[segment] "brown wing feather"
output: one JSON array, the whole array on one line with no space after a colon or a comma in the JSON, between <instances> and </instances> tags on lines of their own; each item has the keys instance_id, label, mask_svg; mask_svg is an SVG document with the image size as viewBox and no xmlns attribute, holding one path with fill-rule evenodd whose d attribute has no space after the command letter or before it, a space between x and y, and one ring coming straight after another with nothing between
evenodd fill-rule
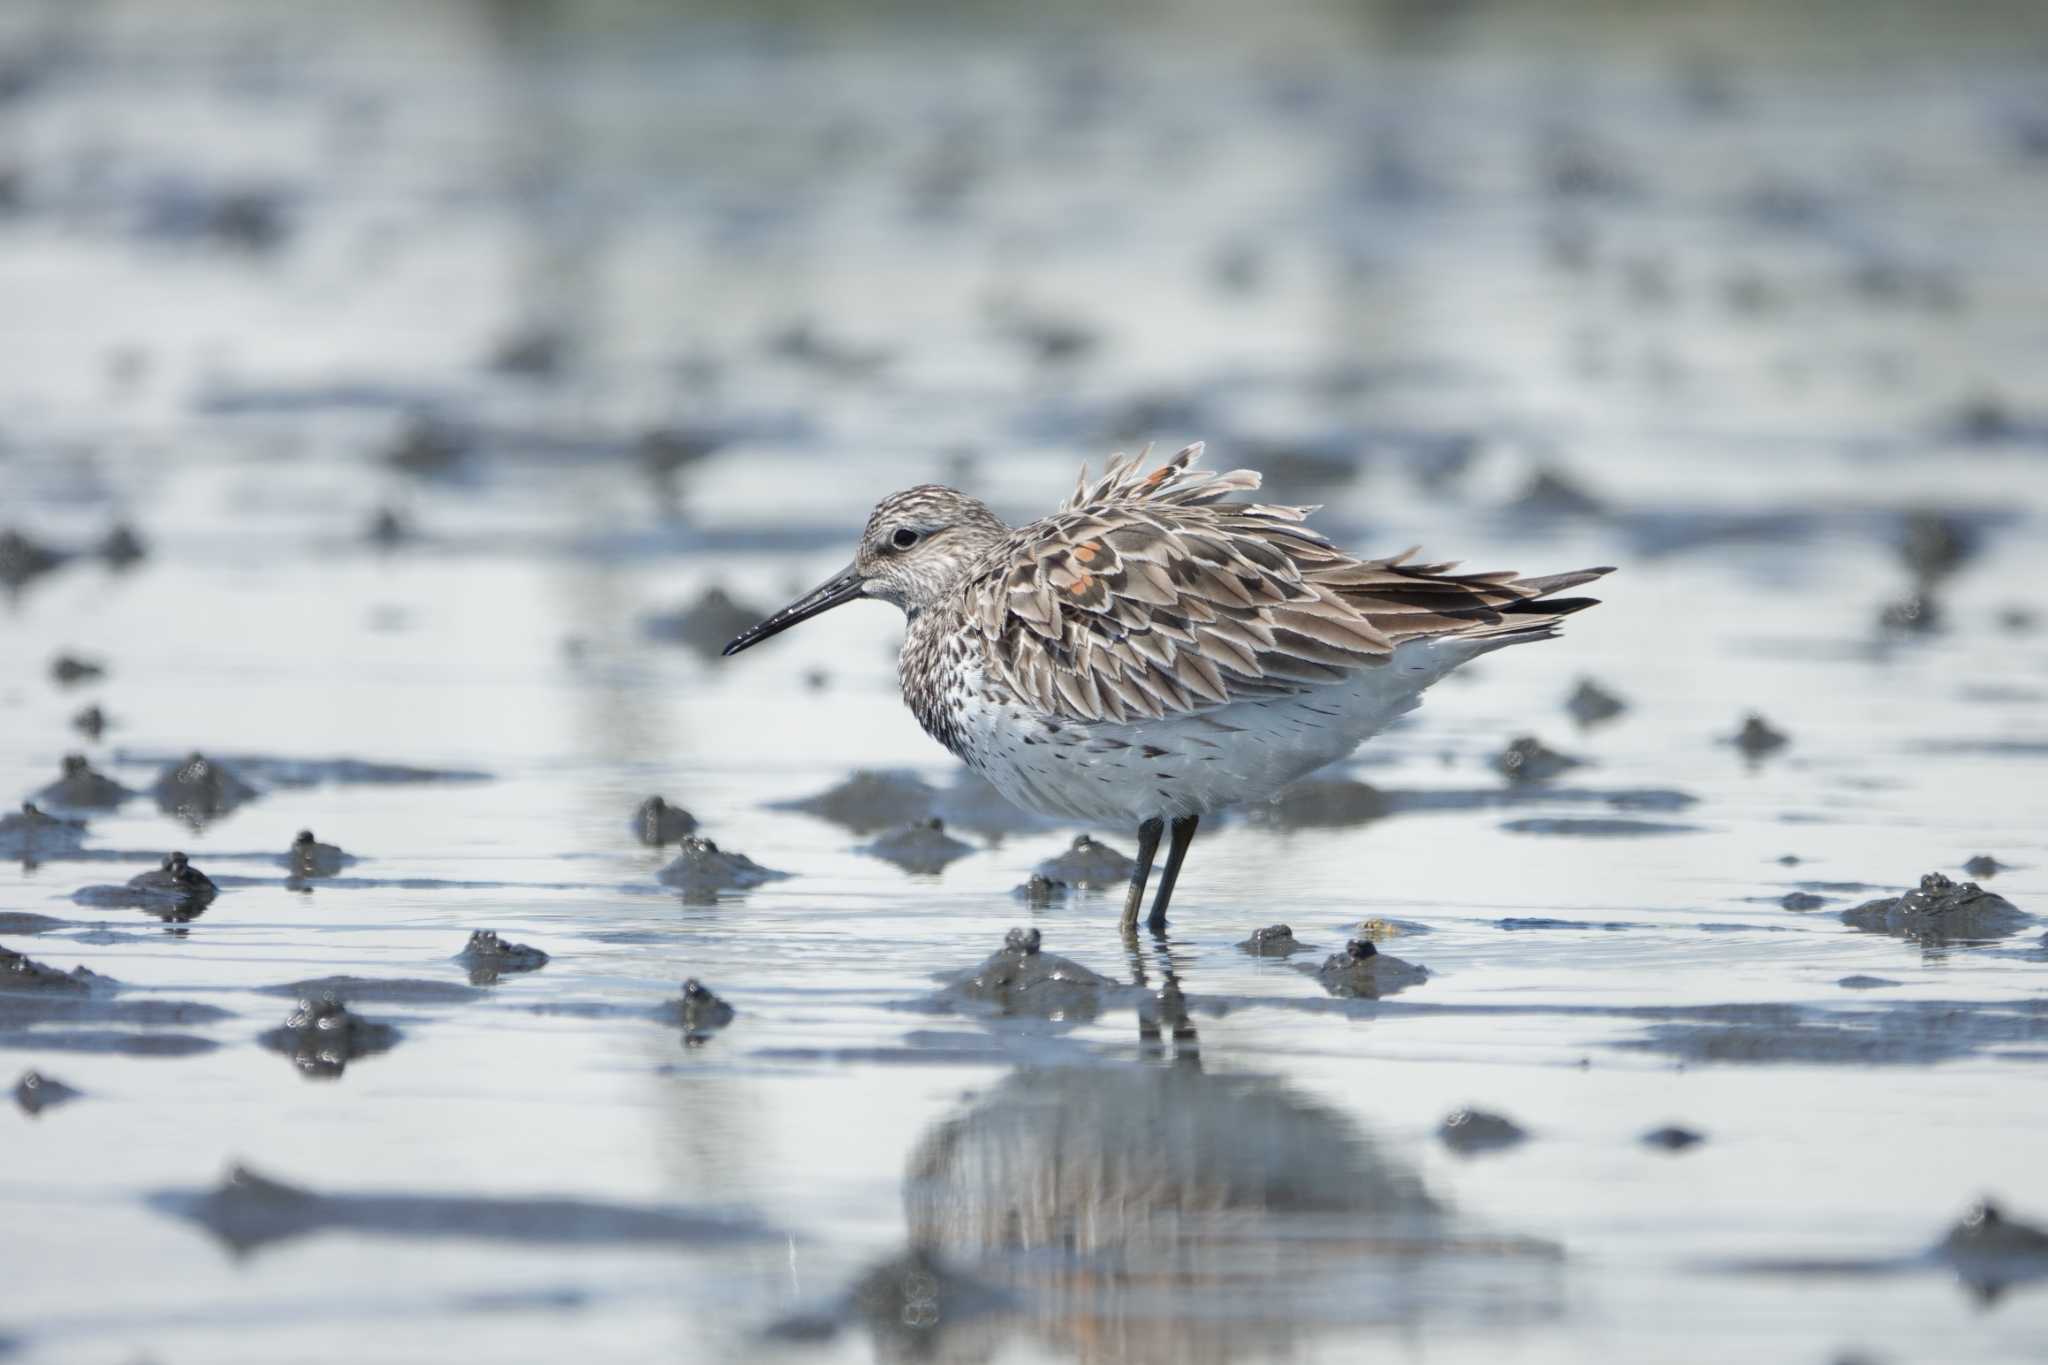
<instances>
[{"instance_id":1,"label":"brown wing feather","mask_svg":"<svg viewBox=\"0 0 2048 1365\"><path fill-rule=\"evenodd\" d=\"M1074 493L1055 515L1018 529L969 588L968 628L980 637L990 674L1041 709L1075 722L1128 721L1209 710L1238 701L1295 694L1387 661L1402 642L1419 638L1547 633L1560 615L1592 604L1584 599L1541 604L1536 599L1609 573L1606 567L1529 579L1507 572L1460 575L1451 563L1413 563L1414 548L1386 560L1355 560L1301 523L1315 509L1228 501L1261 485L1256 471L1197 472L1198 443L1147 473L1140 457L1114 457L1101 478L1091 482L1085 469Z\"/></svg>"}]
</instances>

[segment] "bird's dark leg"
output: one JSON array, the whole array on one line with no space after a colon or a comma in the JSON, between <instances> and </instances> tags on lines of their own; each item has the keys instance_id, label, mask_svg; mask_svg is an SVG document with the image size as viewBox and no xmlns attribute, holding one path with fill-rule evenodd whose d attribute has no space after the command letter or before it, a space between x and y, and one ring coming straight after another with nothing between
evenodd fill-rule
<instances>
[{"instance_id":1,"label":"bird's dark leg","mask_svg":"<svg viewBox=\"0 0 2048 1365\"><path fill-rule=\"evenodd\" d=\"M1163 818L1156 817L1145 820L1139 827L1137 859L1120 924L1126 933L1134 933L1149 877L1164 828Z\"/></svg>"},{"instance_id":2,"label":"bird's dark leg","mask_svg":"<svg viewBox=\"0 0 2048 1365\"><path fill-rule=\"evenodd\" d=\"M1163 930L1167 924L1166 914L1180 870L1199 823L1199 814L1176 818L1172 824L1170 848L1157 895L1147 922L1147 928L1156 933ZM1126 912L1134 918L1134 910Z\"/></svg>"}]
</instances>

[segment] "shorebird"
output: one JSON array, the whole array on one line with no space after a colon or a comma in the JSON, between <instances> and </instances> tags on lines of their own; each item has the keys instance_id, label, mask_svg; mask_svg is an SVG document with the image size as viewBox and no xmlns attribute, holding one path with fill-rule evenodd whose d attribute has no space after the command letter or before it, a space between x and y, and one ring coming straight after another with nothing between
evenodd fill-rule
<instances>
[{"instance_id":1,"label":"shorebird","mask_svg":"<svg viewBox=\"0 0 2048 1365\"><path fill-rule=\"evenodd\" d=\"M852 565L726 645L728 657L828 610L863 597L895 603L909 619L898 667L903 697L925 730L1019 805L1064 818L1136 824L1138 853L1121 923L1133 931L1160 843L1170 828L1170 848L1147 926L1159 931L1201 816L1227 806L1271 798L1291 782L1345 755L1418 703L1424 690L1457 666L1500 647L1554 637L1561 619L1596 600L1550 596L1611 572L1604 567L1530 578L1511 572L1456 574L1454 564L1415 562L1416 549L1385 559L1355 559L1303 523L1314 509L1240 501L1262 483L1256 471L1196 471L1199 443L1146 472L1142 457L1115 457L1097 480L1084 468L1074 492L1054 515L1013 529L981 502L947 486L923 485L890 495L872 511Z\"/></svg>"}]
</instances>

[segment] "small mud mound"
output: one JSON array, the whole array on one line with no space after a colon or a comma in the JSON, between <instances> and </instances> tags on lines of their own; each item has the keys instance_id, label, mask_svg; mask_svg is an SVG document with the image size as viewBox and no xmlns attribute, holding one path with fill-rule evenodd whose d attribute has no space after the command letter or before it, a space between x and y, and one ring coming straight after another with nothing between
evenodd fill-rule
<instances>
[{"instance_id":1,"label":"small mud mound","mask_svg":"<svg viewBox=\"0 0 2048 1365\"><path fill-rule=\"evenodd\" d=\"M82 1092L53 1077L47 1077L36 1071L30 1070L23 1074L12 1091L15 1102L22 1111L33 1117L45 1111L82 1097Z\"/></svg>"},{"instance_id":2,"label":"small mud mound","mask_svg":"<svg viewBox=\"0 0 2048 1365\"><path fill-rule=\"evenodd\" d=\"M892 863L914 874L937 875L949 864L973 853L973 846L947 834L942 821L934 817L904 827L860 847L857 851Z\"/></svg>"},{"instance_id":3,"label":"small mud mound","mask_svg":"<svg viewBox=\"0 0 2048 1365\"><path fill-rule=\"evenodd\" d=\"M651 847L658 847L679 842L698 828L698 820L687 809L668 803L661 795L652 795L642 802L632 818L632 831L640 842Z\"/></svg>"},{"instance_id":4,"label":"small mud mound","mask_svg":"<svg viewBox=\"0 0 2048 1365\"><path fill-rule=\"evenodd\" d=\"M1564 708L1581 727L1589 728L1620 716L1629 708L1624 700L1591 679L1582 679L1564 703Z\"/></svg>"},{"instance_id":5,"label":"small mud mound","mask_svg":"<svg viewBox=\"0 0 2048 1365\"><path fill-rule=\"evenodd\" d=\"M1377 999L1423 983L1429 978L1428 970L1418 965L1380 952L1369 939L1353 939L1342 952L1330 955L1319 967L1304 966L1300 969L1314 975L1331 995L1341 998Z\"/></svg>"},{"instance_id":6,"label":"small mud mound","mask_svg":"<svg viewBox=\"0 0 2048 1365\"><path fill-rule=\"evenodd\" d=\"M675 858L656 877L662 884L682 892L690 900L715 900L721 893L746 890L773 881L786 879L790 874L764 867L742 854L724 851L708 839L685 837Z\"/></svg>"},{"instance_id":7,"label":"small mud mound","mask_svg":"<svg viewBox=\"0 0 2048 1365\"><path fill-rule=\"evenodd\" d=\"M1135 860L1086 834L1077 837L1066 851L1039 864L1037 874L1088 890L1125 885L1137 870Z\"/></svg>"},{"instance_id":8,"label":"small mud mound","mask_svg":"<svg viewBox=\"0 0 2048 1365\"><path fill-rule=\"evenodd\" d=\"M290 876L295 879L308 879L334 876L357 860L337 846L318 841L311 830L300 830L284 858Z\"/></svg>"},{"instance_id":9,"label":"small mud mound","mask_svg":"<svg viewBox=\"0 0 2048 1365\"><path fill-rule=\"evenodd\" d=\"M1447 1148L1463 1156L1506 1150L1529 1140L1528 1131L1509 1117L1493 1112L1462 1107L1449 1115L1437 1126L1436 1135Z\"/></svg>"},{"instance_id":10,"label":"small mud mound","mask_svg":"<svg viewBox=\"0 0 2048 1365\"><path fill-rule=\"evenodd\" d=\"M168 921L188 921L203 913L219 893L213 880L191 864L183 852L173 852L164 858L159 868L133 877L123 886L98 885L82 888L71 897L76 904L93 908L123 908L144 910Z\"/></svg>"},{"instance_id":11,"label":"small mud mound","mask_svg":"<svg viewBox=\"0 0 2048 1365\"><path fill-rule=\"evenodd\" d=\"M1041 950L1041 934L1035 929L1012 929L1002 948L976 967L955 976L927 1002L928 1007L942 1012L987 1013L1009 1017L1028 1017L1065 1022L1089 1021L1128 989L1070 959Z\"/></svg>"},{"instance_id":12,"label":"small mud mound","mask_svg":"<svg viewBox=\"0 0 2048 1365\"><path fill-rule=\"evenodd\" d=\"M941 794L911 772L858 770L843 782L813 796L776 804L771 808L812 814L859 834L872 834L932 817Z\"/></svg>"},{"instance_id":13,"label":"small mud mound","mask_svg":"<svg viewBox=\"0 0 2048 1365\"><path fill-rule=\"evenodd\" d=\"M398 1029L354 1015L335 994L329 993L316 998L303 998L281 1026L258 1037L260 1044L287 1057L307 1078L330 1079L344 1075L348 1062L387 1051L398 1043L400 1036Z\"/></svg>"},{"instance_id":14,"label":"small mud mound","mask_svg":"<svg viewBox=\"0 0 2048 1365\"><path fill-rule=\"evenodd\" d=\"M1296 939L1290 926L1283 924L1276 924L1256 930L1246 939L1234 945L1240 950L1256 957L1287 957L1296 953L1314 951L1313 945L1305 944Z\"/></svg>"},{"instance_id":15,"label":"small mud mound","mask_svg":"<svg viewBox=\"0 0 2048 1365\"><path fill-rule=\"evenodd\" d=\"M1584 760L1551 749L1534 736L1523 736L1515 739L1499 754L1490 760L1489 766L1510 782L1542 782L1552 780L1566 772L1584 765Z\"/></svg>"},{"instance_id":16,"label":"small mud mound","mask_svg":"<svg viewBox=\"0 0 2048 1365\"><path fill-rule=\"evenodd\" d=\"M1069 883L1040 874L1034 873L1027 881L1012 890L1011 896L1034 908L1041 908L1068 900L1074 889Z\"/></svg>"},{"instance_id":17,"label":"small mud mound","mask_svg":"<svg viewBox=\"0 0 2048 1365\"><path fill-rule=\"evenodd\" d=\"M231 770L196 751L183 760L167 766L152 786L151 793L163 811L197 828L259 795L256 789Z\"/></svg>"},{"instance_id":18,"label":"small mud mound","mask_svg":"<svg viewBox=\"0 0 2048 1365\"><path fill-rule=\"evenodd\" d=\"M73 753L63 757L61 777L35 792L33 800L52 807L81 810L101 810L112 809L138 793L92 768L85 755Z\"/></svg>"},{"instance_id":19,"label":"small mud mound","mask_svg":"<svg viewBox=\"0 0 2048 1365\"><path fill-rule=\"evenodd\" d=\"M505 941L493 930L476 930L471 933L465 948L453 958L467 967L471 984L480 986L495 983L502 974L514 974L538 970L549 962L549 955L543 951L526 945Z\"/></svg>"},{"instance_id":20,"label":"small mud mound","mask_svg":"<svg viewBox=\"0 0 2048 1365\"><path fill-rule=\"evenodd\" d=\"M694 602L672 611L648 616L642 622L643 632L649 640L683 646L704 659L717 659L730 641L771 614L769 610L737 601L720 586L708 587Z\"/></svg>"},{"instance_id":21,"label":"small mud mound","mask_svg":"<svg viewBox=\"0 0 2048 1365\"><path fill-rule=\"evenodd\" d=\"M1861 930L1904 938L1926 947L1995 940L2015 934L2031 923L2031 918L2006 899L1971 882L1957 883L1937 871L1924 875L1917 887L1896 897L1874 900L1842 912L1842 921Z\"/></svg>"},{"instance_id":22,"label":"small mud mound","mask_svg":"<svg viewBox=\"0 0 2048 1365\"><path fill-rule=\"evenodd\" d=\"M24 802L20 811L0 818L0 858L19 859L27 863L76 852L81 848L87 831L85 821L54 817L42 812L34 802Z\"/></svg>"},{"instance_id":23,"label":"small mud mound","mask_svg":"<svg viewBox=\"0 0 2048 1365\"><path fill-rule=\"evenodd\" d=\"M683 982L679 998L663 1007L661 1014L666 1021L682 1029L686 1046L698 1046L735 1021L737 1010L694 977Z\"/></svg>"},{"instance_id":24,"label":"small mud mound","mask_svg":"<svg viewBox=\"0 0 2048 1365\"><path fill-rule=\"evenodd\" d=\"M1247 806L1246 815L1252 823L1285 829L1341 828L1367 823L1392 813L1386 795L1366 783L1345 779L1310 779L1293 784L1272 801Z\"/></svg>"}]
</instances>

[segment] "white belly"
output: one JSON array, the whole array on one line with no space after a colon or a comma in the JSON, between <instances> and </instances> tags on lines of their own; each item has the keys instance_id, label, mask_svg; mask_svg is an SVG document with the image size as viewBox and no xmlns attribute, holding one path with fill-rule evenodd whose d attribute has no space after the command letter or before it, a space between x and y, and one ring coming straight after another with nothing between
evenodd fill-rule
<instances>
[{"instance_id":1,"label":"white belly","mask_svg":"<svg viewBox=\"0 0 2048 1365\"><path fill-rule=\"evenodd\" d=\"M1207 813L1227 806L1269 799L1298 778L1352 752L1358 745L1419 703L1421 691L1481 650L1464 641L1415 641L1401 645L1385 665L1358 669L1347 681L1284 699L1239 702L1204 713L1124 724L1048 721L1020 702L989 703L974 695L955 712L968 742L967 761L1019 806L1067 818L1118 825Z\"/></svg>"}]
</instances>

